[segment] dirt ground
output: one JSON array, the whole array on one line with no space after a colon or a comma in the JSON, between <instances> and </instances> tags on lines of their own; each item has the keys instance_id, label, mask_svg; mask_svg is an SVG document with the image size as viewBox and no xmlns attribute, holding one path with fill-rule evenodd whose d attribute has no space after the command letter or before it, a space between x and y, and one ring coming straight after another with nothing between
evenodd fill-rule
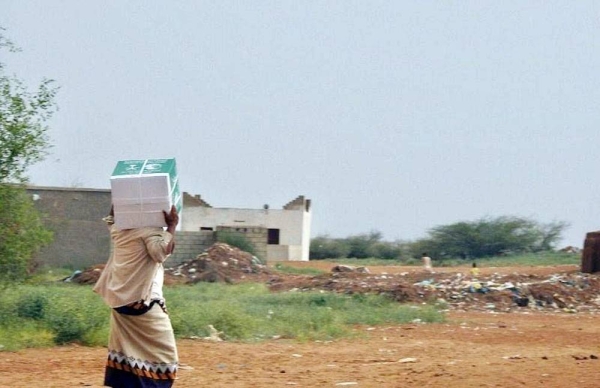
<instances>
[{"instance_id":1,"label":"dirt ground","mask_svg":"<svg viewBox=\"0 0 600 388\"><path fill-rule=\"evenodd\" d=\"M547 285L556 283L570 287L567 291L553 288L554 304L523 307L504 305L495 300L496 306L491 308L489 294L481 294L484 306L464 290L458 297L462 302L450 303L446 322L439 324L412 324L371 327L355 327L360 339L302 343L282 339L253 344L182 339L178 343L181 366L175 387L268 387L287 386L310 387L527 387L600 387L600 316L592 302L598 296L595 285L596 275L584 276L586 287L577 284L581 277L576 266L548 267L481 268L480 278L489 279L492 275L503 281L527 279ZM0 352L0 387L101 387L106 349L71 346L48 349L30 349L12 353ZM370 274L357 276L361 284L391 279L398 283L398 275L413 281L425 278L449 288L447 279L463 276L470 268L435 269L437 274L424 274L416 267L369 267ZM317 288L326 283L319 279L295 279L293 284L312 284ZM292 264L296 266L317 266L331 271L332 263L309 262ZM583 287L587 294L571 298L574 305L567 307L556 306L556 301L567 300L572 296L582 292ZM291 287L286 279L277 278L269 280L287 290ZM345 277L337 277L327 282L351 287ZM533 302L542 295L530 291L529 296ZM469 308L468 301L473 301L476 308ZM589 308L580 308L577 302Z\"/></svg>"}]
</instances>

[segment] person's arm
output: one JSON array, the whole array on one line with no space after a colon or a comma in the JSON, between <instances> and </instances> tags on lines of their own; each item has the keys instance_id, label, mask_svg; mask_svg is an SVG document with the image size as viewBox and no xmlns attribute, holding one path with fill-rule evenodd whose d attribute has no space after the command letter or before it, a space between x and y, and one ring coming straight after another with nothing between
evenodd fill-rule
<instances>
[{"instance_id":1,"label":"person's arm","mask_svg":"<svg viewBox=\"0 0 600 388\"><path fill-rule=\"evenodd\" d=\"M166 254L169 255L173 253L175 246L175 234L176 228L179 222L179 217L175 206L171 206L170 212L163 211L165 219L167 226L167 232L171 234L172 237L166 248Z\"/></svg>"}]
</instances>

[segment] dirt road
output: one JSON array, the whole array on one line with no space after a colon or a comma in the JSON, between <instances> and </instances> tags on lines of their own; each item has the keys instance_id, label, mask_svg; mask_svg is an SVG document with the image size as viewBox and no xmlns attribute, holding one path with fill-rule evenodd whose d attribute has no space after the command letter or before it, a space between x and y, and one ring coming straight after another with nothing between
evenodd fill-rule
<instances>
[{"instance_id":1,"label":"dirt road","mask_svg":"<svg viewBox=\"0 0 600 388\"><path fill-rule=\"evenodd\" d=\"M179 341L180 360L184 364L175 387L275 387L279 386L320 387L352 386L361 387L591 387L598 387L600 379L600 328L598 317L589 315L540 314L450 313L448 322L443 324L413 325L356 328L365 338L330 342L315 342L300 344L281 340L256 344L197 342L190 340ZM16 353L1 353L0 387L101 387L105 349L68 346L53 349L27 350Z\"/></svg>"}]
</instances>

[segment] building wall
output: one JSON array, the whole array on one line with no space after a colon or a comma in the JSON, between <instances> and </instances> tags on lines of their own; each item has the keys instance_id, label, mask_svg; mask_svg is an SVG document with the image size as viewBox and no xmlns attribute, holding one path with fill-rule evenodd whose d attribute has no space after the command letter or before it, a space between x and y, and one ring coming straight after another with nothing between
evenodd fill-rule
<instances>
[{"instance_id":1,"label":"building wall","mask_svg":"<svg viewBox=\"0 0 600 388\"><path fill-rule=\"evenodd\" d=\"M110 252L110 239L107 227L102 218L106 216L110 209L110 190L103 190L72 188L40 187L28 187L27 191L33 198L36 209L42 213L45 226L54 232L54 241L49 245L42 248L38 254L34 257L35 261L43 265L56 266L69 266L75 268L80 268L106 262Z\"/></svg>"},{"instance_id":2,"label":"building wall","mask_svg":"<svg viewBox=\"0 0 600 388\"><path fill-rule=\"evenodd\" d=\"M208 248L215 243L215 232L210 232L198 231L192 232L178 231L176 234L176 248L173 254L166 263L165 266L170 267L175 266L187 261L194 259Z\"/></svg>"},{"instance_id":3,"label":"building wall","mask_svg":"<svg viewBox=\"0 0 600 388\"><path fill-rule=\"evenodd\" d=\"M266 234L267 229L280 229L279 246L286 246L290 248L271 248L263 247L265 256L268 261L282 260L299 261L309 261L310 228L311 214L302 207L295 209L251 209L217 208L198 206L196 207L186 207L182 219L182 231L197 231L206 228L228 227L233 229L254 228L262 228L266 231L262 243L256 242L254 246L265 245L267 241ZM283 251L287 251L287 257L283 257Z\"/></svg>"},{"instance_id":4,"label":"building wall","mask_svg":"<svg viewBox=\"0 0 600 388\"><path fill-rule=\"evenodd\" d=\"M287 209L245 209L213 208L201 201L202 206L185 205L176 239L176 250L166 265L172 266L194 258L212 245L216 240L218 230L244 230L244 234L255 247L257 257L272 261L284 261L288 260L309 261L310 229L311 214L306 207L293 205ZM58 187L43 187L29 186L26 191L32 196L36 209L42 213L45 226L54 232L54 241L43 249L33 258L41 265L68 267L79 269L106 262L110 254L111 242L107 227L101 219L108 214L111 204L111 194L109 189L62 188ZM267 245L268 228L280 229L279 245ZM213 231L201 231L200 227L210 227ZM297 203L300 197L290 203Z\"/></svg>"},{"instance_id":5,"label":"building wall","mask_svg":"<svg viewBox=\"0 0 600 388\"><path fill-rule=\"evenodd\" d=\"M235 227L218 226L216 229L216 239L222 242L221 234L234 233L243 235L254 247L254 254L259 258L263 260L268 259L267 250L267 229L262 227L253 226Z\"/></svg>"}]
</instances>

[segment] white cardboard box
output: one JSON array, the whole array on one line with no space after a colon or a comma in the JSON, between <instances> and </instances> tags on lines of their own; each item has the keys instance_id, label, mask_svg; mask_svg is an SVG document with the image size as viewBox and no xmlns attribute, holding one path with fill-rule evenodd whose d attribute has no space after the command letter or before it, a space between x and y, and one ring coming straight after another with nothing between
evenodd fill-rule
<instances>
[{"instance_id":1,"label":"white cardboard box","mask_svg":"<svg viewBox=\"0 0 600 388\"><path fill-rule=\"evenodd\" d=\"M110 178L112 202L114 207L115 225L121 229L128 229L148 226L165 227L163 210L167 211L175 204L181 219L182 203L182 196L180 192L175 159L146 159L144 160L126 160L118 162Z\"/></svg>"}]
</instances>

